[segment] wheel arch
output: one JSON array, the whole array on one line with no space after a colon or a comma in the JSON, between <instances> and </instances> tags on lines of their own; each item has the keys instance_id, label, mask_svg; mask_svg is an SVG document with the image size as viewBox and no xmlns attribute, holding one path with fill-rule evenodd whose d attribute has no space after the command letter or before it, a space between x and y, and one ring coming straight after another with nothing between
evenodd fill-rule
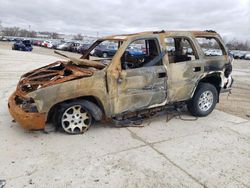
<instances>
[{"instance_id":1,"label":"wheel arch","mask_svg":"<svg viewBox=\"0 0 250 188\"><path fill-rule=\"evenodd\" d=\"M222 80L221 76L221 72L216 72L208 74L201 78L196 86L193 91L192 94L191 98L192 98L197 88L200 83L209 83L214 86L215 86L216 89L218 93L218 95L218 97L220 92L221 88ZM216 102L219 102L219 96L218 98L218 101Z\"/></svg>"},{"instance_id":2,"label":"wheel arch","mask_svg":"<svg viewBox=\"0 0 250 188\"><path fill-rule=\"evenodd\" d=\"M55 112L59 109L61 104L64 103L80 100L86 100L93 103L99 107L102 112L102 114L105 116L106 115L104 107L100 99L94 96L81 96L83 97L79 97L71 99L66 99L68 100L61 101L53 105L48 112L47 117L47 122L55 121L54 120L55 116Z\"/></svg>"}]
</instances>

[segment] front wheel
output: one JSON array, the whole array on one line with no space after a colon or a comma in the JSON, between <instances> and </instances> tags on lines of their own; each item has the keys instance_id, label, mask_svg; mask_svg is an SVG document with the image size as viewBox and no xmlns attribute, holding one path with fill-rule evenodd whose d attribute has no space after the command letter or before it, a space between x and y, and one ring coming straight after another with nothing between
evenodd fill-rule
<instances>
[{"instance_id":1,"label":"front wheel","mask_svg":"<svg viewBox=\"0 0 250 188\"><path fill-rule=\"evenodd\" d=\"M61 104L58 115L57 116L57 123L59 127L63 129L66 133L73 134L78 134L86 132L88 130L92 123L93 118L91 113L90 112L89 108L90 108L89 104L84 101L72 101L74 102L65 103Z\"/></svg>"},{"instance_id":2,"label":"front wheel","mask_svg":"<svg viewBox=\"0 0 250 188\"><path fill-rule=\"evenodd\" d=\"M218 98L218 94L217 90L214 85L207 83L203 83L199 84L192 99L188 104L187 106L192 115L199 117L203 117L206 116L212 112L216 105Z\"/></svg>"}]
</instances>

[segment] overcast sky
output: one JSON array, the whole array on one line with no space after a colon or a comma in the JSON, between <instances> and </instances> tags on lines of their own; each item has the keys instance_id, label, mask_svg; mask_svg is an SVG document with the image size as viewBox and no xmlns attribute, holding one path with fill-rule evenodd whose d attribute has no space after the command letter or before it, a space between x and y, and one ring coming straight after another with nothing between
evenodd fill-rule
<instances>
[{"instance_id":1,"label":"overcast sky","mask_svg":"<svg viewBox=\"0 0 250 188\"><path fill-rule=\"evenodd\" d=\"M98 31L100 36L112 34L128 33L149 30L156 30L195 29L199 30L212 29L217 31L228 38L250 39L250 0L0 0L0 19L3 26L16 26L27 29L31 24L31 30L42 31L50 31L62 33L73 34L79 33L96 36Z\"/></svg>"}]
</instances>

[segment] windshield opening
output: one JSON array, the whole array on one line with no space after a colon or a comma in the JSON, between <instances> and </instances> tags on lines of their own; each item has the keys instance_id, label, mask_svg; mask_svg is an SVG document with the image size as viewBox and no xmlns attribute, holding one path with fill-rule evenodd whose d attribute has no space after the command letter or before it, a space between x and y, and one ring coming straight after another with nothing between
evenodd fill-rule
<instances>
[{"instance_id":1,"label":"windshield opening","mask_svg":"<svg viewBox=\"0 0 250 188\"><path fill-rule=\"evenodd\" d=\"M87 53L83 54L82 58L95 61L98 61L106 65L108 65L111 61L113 57L116 53L122 44L124 42L120 40L98 40L91 46L89 48L86 52Z\"/></svg>"}]
</instances>

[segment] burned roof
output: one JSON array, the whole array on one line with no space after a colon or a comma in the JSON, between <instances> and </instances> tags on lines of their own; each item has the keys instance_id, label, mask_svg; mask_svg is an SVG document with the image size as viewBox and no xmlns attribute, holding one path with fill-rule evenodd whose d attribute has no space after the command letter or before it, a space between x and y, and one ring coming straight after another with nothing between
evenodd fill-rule
<instances>
[{"instance_id":1,"label":"burned roof","mask_svg":"<svg viewBox=\"0 0 250 188\"><path fill-rule=\"evenodd\" d=\"M215 36L219 35L214 31L213 30L197 31L193 31L181 30L171 31L165 30L162 30L158 31L150 31L134 33L130 34L126 34L112 35L104 37L98 40L120 40L124 41L130 38L142 36L153 35L168 35L179 34L183 35L184 34L188 35L201 36Z\"/></svg>"}]
</instances>

